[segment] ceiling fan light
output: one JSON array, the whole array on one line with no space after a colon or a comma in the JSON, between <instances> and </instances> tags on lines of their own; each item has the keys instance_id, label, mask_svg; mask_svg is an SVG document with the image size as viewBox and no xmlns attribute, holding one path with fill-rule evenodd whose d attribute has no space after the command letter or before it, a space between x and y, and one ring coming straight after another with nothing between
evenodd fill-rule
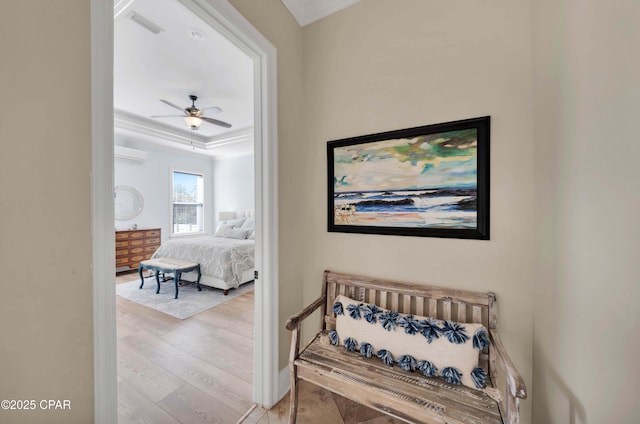
<instances>
[{"instance_id":1,"label":"ceiling fan light","mask_svg":"<svg viewBox=\"0 0 640 424\"><path fill-rule=\"evenodd\" d=\"M202 124L202 120L198 117L194 116L186 116L184 119L188 126L193 129L197 129Z\"/></svg>"}]
</instances>

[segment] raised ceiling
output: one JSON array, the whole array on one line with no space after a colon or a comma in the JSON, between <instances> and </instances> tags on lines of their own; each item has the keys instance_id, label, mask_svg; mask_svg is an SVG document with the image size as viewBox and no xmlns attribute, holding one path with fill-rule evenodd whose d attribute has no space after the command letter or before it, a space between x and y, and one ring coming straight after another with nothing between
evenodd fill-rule
<instances>
[{"instance_id":1,"label":"raised ceiling","mask_svg":"<svg viewBox=\"0 0 640 424\"><path fill-rule=\"evenodd\" d=\"M114 41L114 98L116 143L123 144L130 140L147 142L204 154L215 157L235 156L250 153L253 149L253 60L176 0L115 0ZM190 94L198 95L197 108L218 107L223 111L216 114L214 109L204 111L204 115L232 124L229 129L204 122L197 131L190 130L179 111L160 101L162 99L184 108L191 105ZM148 29L149 23L161 30L156 34ZM173 117L153 119L151 115L177 115ZM147 27L140 24L141 19L147 23Z\"/></svg>"},{"instance_id":2,"label":"raised ceiling","mask_svg":"<svg viewBox=\"0 0 640 424\"><path fill-rule=\"evenodd\" d=\"M131 141L150 143L218 158L250 154L253 150L253 60L177 0L114 0L114 118L116 144L126 145ZM361 0L282 0L301 26L306 25L353 4ZM184 109L192 104L189 99L191 94L198 96L197 108L218 107L223 111L217 114L214 109L204 110L204 115L232 124L229 129L204 122L197 131L190 130L179 111L160 101L161 98ZM178 115L174 117L153 119L152 115ZM149 27L155 27L157 33L150 31Z\"/></svg>"}]
</instances>

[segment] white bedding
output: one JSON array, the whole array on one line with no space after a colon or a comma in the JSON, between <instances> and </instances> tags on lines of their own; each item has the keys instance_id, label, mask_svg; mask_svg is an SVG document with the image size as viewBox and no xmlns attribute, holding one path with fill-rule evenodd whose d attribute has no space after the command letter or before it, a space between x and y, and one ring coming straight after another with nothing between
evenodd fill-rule
<instances>
[{"instance_id":1,"label":"white bedding","mask_svg":"<svg viewBox=\"0 0 640 424\"><path fill-rule=\"evenodd\" d=\"M180 260L196 262L200 264L203 277L201 283L224 289L235 287L247 282L247 275L252 275L255 264L254 262L255 240L242 240L207 236L203 237L174 239L163 243L153 255L152 258L166 257ZM223 287L216 284L208 284L208 281L218 281L224 282Z\"/></svg>"}]
</instances>

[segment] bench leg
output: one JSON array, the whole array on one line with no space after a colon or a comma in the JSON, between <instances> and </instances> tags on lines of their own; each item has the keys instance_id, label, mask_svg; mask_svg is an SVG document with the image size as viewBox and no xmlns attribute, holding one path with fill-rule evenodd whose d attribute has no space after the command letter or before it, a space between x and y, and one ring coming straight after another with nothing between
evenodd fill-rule
<instances>
[{"instance_id":1,"label":"bench leg","mask_svg":"<svg viewBox=\"0 0 640 424\"><path fill-rule=\"evenodd\" d=\"M200 291L202 290L200 285L201 273L200 265L198 265L197 268L198 275L196 284L197 286L198 291Z\"/></svg>"},{"instance_id":2,"label":"bench leg","mask_svg":"<svg viewBox=\"0 0 640 424\"><path fill-rule=\"evenodd\" d=\"M157 289L156 294L158 294L160 290L160 286L159 271L158 269L155 269L155 276L157 284Z\"/></svg>"},{"instance_id":3,"label":"bench leg","mask_svg":"<svg viewBox=\"0 0 640 424\"><path fill-rule=\"evenodd\" d=\"M293 365L294 369L291 371L292 375L291 379L290 402L289 424L296 424L297 413L298 399L298 387L296 375L297 373Z\"/></svg>"},{"instance_id":4,"label":"bench leg","mask_svg":"<svg viewBox=\"0 0 640 424\"><path fill-rule=\"evenodd\" d=\"M144 268L141 264L139 267L139 274L141 281L140 287L138 288L142 289L144 284L143 270Z\"/></svg>"},{"instance_id":5,"label":"bench leg","mask_svg":"<svg viewBox=\"0 0 640 424\"><path fill-rule=\"evenodd\" d=\"M175 295L174 299L177 299L178 297L178 290L179 284L181 277L181 271L177 270L174 275L175 279L174 278L175 288Z\"/></svg>"}]
</instances>

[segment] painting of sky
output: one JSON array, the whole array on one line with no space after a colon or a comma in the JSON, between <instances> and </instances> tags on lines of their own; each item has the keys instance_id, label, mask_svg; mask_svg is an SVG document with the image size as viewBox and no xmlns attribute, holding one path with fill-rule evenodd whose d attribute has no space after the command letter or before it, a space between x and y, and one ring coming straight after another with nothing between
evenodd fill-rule
<instances>
[{"instance_id":1,"label":"painting of sky","mask_svg":"<svg viewBox=\"0 0 640 424\"><path fill-rule=\"evenodd\" d=\"M453 188L474 188L477 183L477 129L469 129L420 136L408 139L393 139L334 148L334 194L353 192L411 190Z\"/></svg>"}]
</instances>

